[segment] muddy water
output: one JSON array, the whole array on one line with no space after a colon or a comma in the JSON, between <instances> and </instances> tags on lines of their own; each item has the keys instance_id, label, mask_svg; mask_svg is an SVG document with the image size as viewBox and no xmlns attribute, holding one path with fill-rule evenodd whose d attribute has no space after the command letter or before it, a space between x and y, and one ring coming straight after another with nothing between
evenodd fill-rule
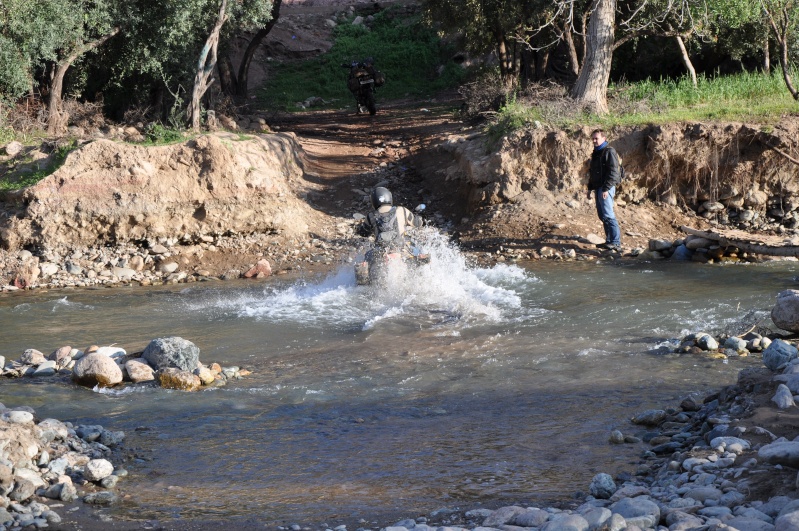
<instances>
[{"instance_id":1,"label":"muddy water","mask_svg":"<svg viewBox=\"0 0 799 531\"><path fill-rule=\"evenodd\" d=\"M0 403L35 406L37 414L124 430L140 458L125 465L132 474L120 484L127 498L112 511L117 518L206 519L313 524L413 516L444 507L546 502L585 489L597 471L633 470L639 446L610 447L606 441L611 428L633 431L626 419L642 409L673 403L683 396L734 382L737 371L751 361L721 361L663 355L657 347L692 330L717 332L745 321L750 310L770 309L777 291L796 284L789 264L724 267L687 264L539 263L476 268L448 246L438 243L429 267L392 278L391 288L357 287L348 267L326 277L196 285L190 287L53 292L0 298L1 353L12 359L29 346L48 352L61 345L118 344L134 352L158 336L179 335L199 345L202 360L247 367L253 375L220 389L189 394L146 387L101 393L46 381L0 381Z\"/></svg>"}]
</instances>

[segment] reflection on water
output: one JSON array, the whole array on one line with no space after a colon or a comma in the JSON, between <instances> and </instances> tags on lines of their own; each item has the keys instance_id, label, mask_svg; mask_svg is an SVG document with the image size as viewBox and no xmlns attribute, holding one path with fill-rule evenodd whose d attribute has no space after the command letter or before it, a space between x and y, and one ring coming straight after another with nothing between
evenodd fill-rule
<instances>
[{"instance_id":1,"label":"reflection on water","mask_svg":"<svg viewBox=\"0 0 799 531\"><path fill-rule=\"evenodd\" d=\"M128 433L127 444L144 458L125 465L132 473L122 484L129 497L116 511L118 517L258 519L318 523L333 518L369 518L399 511L409 515L479 501L530 503L585 489L596 472L632 468L639 446L610 447L606 442L610 429L634 430L625 420L641 409L669 404L684 395L733 382L738 368L758 360L721 361L656 354L656 346L691 331L717 332L740 321L751 310L770 309L777 291L793 285L791 264L727 267L674 264L535 263L522 266L469 267L463 257L444 242L431 238L432 264L397 276L390 287L358 287L348 267L323 278L149 289L64 291L0 297L1 354L13 359L30 346L48 353L61 345L117 344L134 353L154 337L179 334L200 346L202 361L249 367L253 374L224 388L190 394L147 387L98 392L49 381L3 381L0 398L5 405L33 405L39 415L99 424Z\"/></svg>"}]
</instances>

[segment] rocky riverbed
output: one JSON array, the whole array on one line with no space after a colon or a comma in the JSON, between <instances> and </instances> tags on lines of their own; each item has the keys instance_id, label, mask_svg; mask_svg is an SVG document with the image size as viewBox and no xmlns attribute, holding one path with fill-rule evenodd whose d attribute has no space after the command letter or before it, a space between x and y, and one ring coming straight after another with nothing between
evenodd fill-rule
<instances>
[{"instance_id":1,"label":"rocky riverbed","mask_svg":"<svg viewBox=\"0 0 799 531\"><path fill-rule=\"evenodd\" d=\"M381 529L385 531L458 531L462 530L499 531L539 530L544 531L609 531L663 529L674 531L700 530L793 531L799 529L799 498L797 472L799 465L799 435L795 423L799 418L794 400L799 392L799 361L795 344L777 338L763 353L764 367L747 368L740 372L737 384L725 387L701 399L688 397L673 406L645 411L632 418L626 434L618 429L609 434L608 444L635 444L641 446L641 459L634 471L597 474L585 492L548 507L509 506L493 509L441 508L428 515L401 520Z\"/></svg>"}]
</instances>

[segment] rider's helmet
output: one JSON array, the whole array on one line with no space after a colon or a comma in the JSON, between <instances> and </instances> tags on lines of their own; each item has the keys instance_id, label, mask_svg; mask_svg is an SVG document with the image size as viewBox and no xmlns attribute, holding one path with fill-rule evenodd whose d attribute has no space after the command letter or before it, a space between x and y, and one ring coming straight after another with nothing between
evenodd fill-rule
<instances>
[{"instance_id":1,"label":"rider's helmet","mask_svg":"<svg viewBox=\"0 0 799 531\"><path fill-rule=\"evenodd\" d=\"M371 194L371 202L374 209L377 209L382 206L386 205L393 206L393 200L391 192L387 189L383 187L376 187Z\"/></svg>"}]
</instances>

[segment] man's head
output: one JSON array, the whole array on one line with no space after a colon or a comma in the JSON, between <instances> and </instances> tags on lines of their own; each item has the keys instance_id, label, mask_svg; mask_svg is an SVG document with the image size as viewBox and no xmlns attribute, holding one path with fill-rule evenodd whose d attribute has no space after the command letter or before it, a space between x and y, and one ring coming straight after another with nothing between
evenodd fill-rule
<instances>
[{"instance_id":1,"label":"man's head","mask_svg":"<svg viewBox=\"0 0 799 531\"><path fill-rule=\"evenodd\" d=\"M374 209L377 209L385 205L393 206L393 200L391 192L387 189L383 187L377 187L372 191L371 196L371 202Z\"/></svg>"},{"instance_id":2,"label":"man's head","mask_svg":"<svg viewBox=\"0 0 799 531\"><path fill-rule=\"evenodd\" d=\"M605 132L601 129L596 129L591 133L591 137L594 147L597 147L604 143L606 140Z\"/></svg>"}]
</instances>

